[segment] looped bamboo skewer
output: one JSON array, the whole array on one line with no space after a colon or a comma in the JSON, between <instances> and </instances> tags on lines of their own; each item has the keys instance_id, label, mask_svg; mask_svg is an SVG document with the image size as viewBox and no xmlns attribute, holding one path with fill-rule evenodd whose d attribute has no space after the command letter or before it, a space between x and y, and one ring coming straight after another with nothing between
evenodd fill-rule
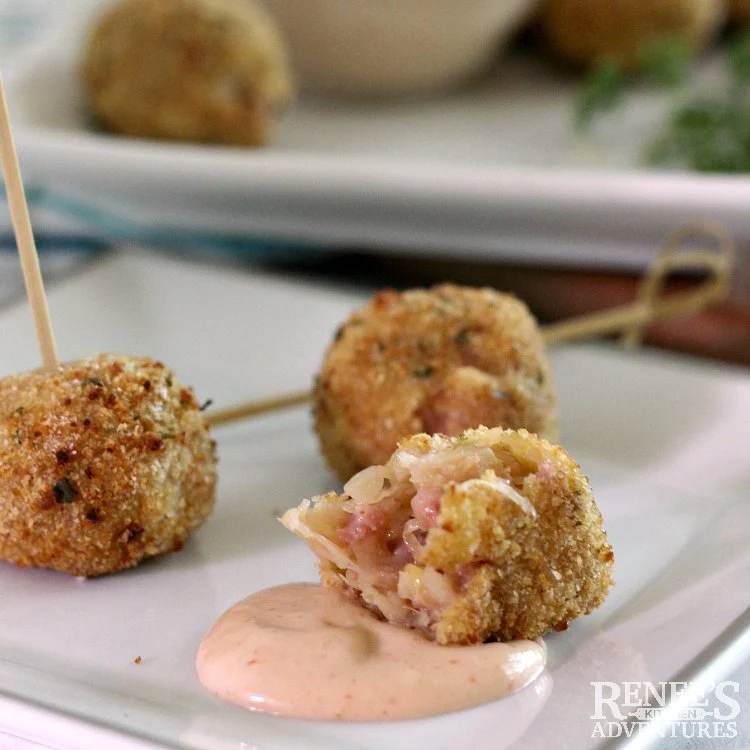
<instances>
[{"instance_id":1,"label":"looped bamboo skewer","mask_svg":"<svg viewBox=\"0 0 750 750\"><path fill-rule=\"evenodd\" d=\"M651 323L673 317L693 315L725 297L729 290L734 253L734 244L724 229L710 222L698 222L683 225L667 236L643 281L635 302L548 325L543 328L543 336L546 344L551 345L624 331L623 345L634 346L641 341L643 330ZM656 296L668 273L678 271L705 271L709 276L695 289L674 294L658 300ZM718 242L716 251L677 251L688 241L702 235L709 236Z\"/></svg>"},{"instance_id":2,"label":"looped bamboo skewer","mask_svg":"<svg viewBox=\"0 0 750 750\"><path fill-rule=\"evenodd\" d=\"M694 222L684 225L669 234L662 244L639 289L636 301L609 309L580 316L543 327L542 333L545 344L552 345L571 342L597 336L623 332L622 341L623 346L634 347L641 342L645 328L651 323L673 317L693 315L726 297L729 289L734 253L734 244L724 228L711 222ZM216 426L303 404L311 400L312 391L299 391L267 399L249 401L208 414L206 420L210 425ZM668 275L678 271L706 272L708 276L697 288L659 299L658 295ZM685 243L705 236L715 241L716 251L680 251Z\"/></svg>"},{"instance_id":3,"label":"looped bamboo skewer","mask_svg":"<svg viewBox=\"0 0 750 750\"><path fill-rule=\"evenodd\" d=\"M703 294L716 292L720 299L728 293L734 254L734 248L732 240L725 228L715 222L690 222L671 232L661 246L654 262L642 282L638 291L638 300L652 308L658 298L659 293L670 273L676 270L706 270L713 275L715 286L704 290ZM646 326L642 324L635 324L623 333L621 343L628 348L636 347L642 342ZM716 251L680 251L689 241L707 238L715 240ZM699 305L703 302L699 296L695 302Z\"/></svg>"}]
</instances>

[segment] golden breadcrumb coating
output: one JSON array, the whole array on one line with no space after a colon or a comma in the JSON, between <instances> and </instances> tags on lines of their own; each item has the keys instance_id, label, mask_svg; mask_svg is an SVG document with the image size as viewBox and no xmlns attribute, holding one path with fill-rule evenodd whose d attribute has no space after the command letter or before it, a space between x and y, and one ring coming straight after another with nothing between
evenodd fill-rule
<instances>
[{"instance_id":1,"label":"golden breadcrumb coating","mask_svg":"<svg viewBox=\"0 0 750 750\"><path fill-rule=\"evenodd\" d=\"M578 65L592 65L606 60L616 62L627 68L635 68L653 46L664 40L681 39L688 43L692 49L699 50L712 40L725 16L724 0L591 0L544 0L541 7L540 18L543 35L552 51L563 59Z\"/></svg>"},{"instance_id":2,"label":"golden breadcrumb coating","mask_svg":"<svg viewBox=\"0 0 750 750\"><path fill-rule=\"evenodd\" d=\"M466 428L482 425L523 428L552 439L556 436L556 401L551 368L540 331L528 308L515 297L489 289L477 289L444 284L428 290L416 289L401 293L389 290L378 292L369 303L352 314L340 328L325 355L314 389L313 407L316 430L327 462L344 481L366 466L385 463L401 437L421 432L456 435Z\"/></svg>"},{"instance_id":3,"label":"golden breadcrumb coating","mask_svg":"<svg viewBox=\"0 0 750 750\"><path fill-rule=\"evenodd\" d=\"M293 96L294 87L283 39L266 10L250 0L118 0L95 24L85 46L83 69L85 91L96 118L111 131L142 137L256 146L267 144L285 107Z\"/></svg>"},{"instance_id":4,"label":"golden breadcrumb coating","mask_svg":"<svg viewBox=\"0 0 750 750\"><path fill-rule=\"evenodd\" d=\"M538 637L549 631L565 629L570 620L590 612L604 601L612 584L613 555L588 481L574 460L561 448L522 430L487 429L483 427L452 438L422 434L406 438L384 466L368 468L347 482L342 495L331 493L308 500L285 514L281 522L305 539L318 556L321 579L325 584L342 588L393 623L419 628L442 644L470 644L490 639L507 640Z\"/></svg>"},{"instance_id":5,"label":"golden breadcrumb coating","mask_svg":"<svg viewBox=\"0 0 750 750\"><path fill-rule=\"evenodd\" d=\"M133 566L145 558L180 549L189 535L213 510L216 476L215 447L192 390L185 388L163 364L144 358L104 355L64 364L52 373L33 371L0 379L0 559L20 565L49 568L79 576L96 576Z\"/></svg>"}]
</instances>

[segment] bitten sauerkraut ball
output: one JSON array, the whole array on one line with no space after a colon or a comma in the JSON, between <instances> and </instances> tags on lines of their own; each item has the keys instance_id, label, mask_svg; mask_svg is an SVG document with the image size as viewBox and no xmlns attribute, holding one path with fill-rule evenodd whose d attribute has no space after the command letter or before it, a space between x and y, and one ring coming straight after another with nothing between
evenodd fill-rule
<instances>
[{"instance_id":1,"label":"bitten sauerkraut ball","mask_svg":"<svg viewBox=\"0 0 750 750\"><path fill-rule=\"evenodd\" d=\"M512 296L489 289L477 289L444 284L429 290L379 291L369 303L352 314L338 331L325 356L314 387L313 404L315 426L326 460L343 481L365 467L385 463L402 437L422 432L455 435L469 427L494 426L525 429L553 440L556 435L556 401L551 370L540 329L525 304Z\"/></svg>"},{"instance_id":2,"label":"bitten sauerkraut ball","mask_svg":"<svg viewBox=\"0 0 750 750\"><path fill-rule=\"evenodd\" d=\"M100 17L93 27L85 47L83 70L84 88L94 115L106 128L119 133L141 137L250 146L263 145L270 139L281 115L295 91L285 44L270 14L252 0L119 0Z\"/></svg>"},{"instance_id":3,"label":"bitten sauerkraut ball","mask_svg":"<svg viewBox=\"0 0 750 750\"><path fill-rule=\"evenodd\" d=\"M34 371L0 379L0 559L22 566L49 568L79 576L96 576L134 566L145 558L180 549L189 535L213 510L216 475L215 447L193 391L184 387L164 364L144 358L103 355L64 364L52 373Z\"/></svg>"},{"instance_id":4,"label":"bitten sauerkraut ball","mask_svg":"<svg viewBox=\"0 0 750 750\"><path fill-rule=\"evenodd\" d=\"M422 434L404 439L385 465L369 467L348 481L341 496L333 492L307 500L281 518L285 526L306 540L319 559L321 580L327 585L339 587L394 624L420 629L441 644L469 644L494 639L534 638L552 630L563 630L572 619L590 612L604 601L612 582L613 553L587 479L566 451L524 431L478 428L452 438Z\"/></svg>"}]
</instances>

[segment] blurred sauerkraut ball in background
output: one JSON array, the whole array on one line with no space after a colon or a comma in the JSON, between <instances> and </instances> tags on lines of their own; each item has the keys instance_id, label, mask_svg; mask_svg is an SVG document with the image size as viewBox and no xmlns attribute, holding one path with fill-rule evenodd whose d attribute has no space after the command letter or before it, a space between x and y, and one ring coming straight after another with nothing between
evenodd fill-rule
<instances>
[{"instance_id":1,"label":"blurred sauerkraut ball in background","mask_svg":"<svg viewBox=\"0 0 750 750\"><path fill-rule=\"evenodd\" d=\"M84 48L83 83L94 117L107 129L130 136L254 146L267 144L294 91L284 40L267 10L252 0L120 0L95 17Z\"/></svg>"},{"instance_id":2,"label":"blurred sauerkraut ball in background","mask_svg":"<svg viewBox=\"0 0 750 750\"><path fill-rule=\"evenodd\" d=\"M588 66L607 61L614 62L628 69L636 68L649 48L666 40L678 40L684 42L691 51L699 51L715 37L725 17L726 9L724 0L543 0L540 12L540 21L544 42L557 57L574 64Z\"/></svg>"},{"instance_id":3,"label":"blurred sauerkraut ball in background","mask_svg":"<svg viewBox=\"0 0 750 750\"><path fill-rule=\"evenodd\" d=\"M730 21L740 24L746 24L750 23L750 0L728 0L728 11Z\"/></svg>"}]
</instances>

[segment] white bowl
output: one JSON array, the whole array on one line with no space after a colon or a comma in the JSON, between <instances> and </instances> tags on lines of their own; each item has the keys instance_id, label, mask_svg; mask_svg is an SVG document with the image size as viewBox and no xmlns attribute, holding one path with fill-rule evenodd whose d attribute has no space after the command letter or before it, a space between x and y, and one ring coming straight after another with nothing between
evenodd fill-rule
<instances>
[{"instance_id":1,"label":"white bowl","mask_svg":"<svg viewBox=\"0 0 750 750\"><path fill-rule=\"evenodd\" d=\"M501 46L535 10L538 0L264 0L265 4L276 17L288 40L297 73L304 87L317 92L336 95L388 96L450 87L481 71L494 58Z\"/></svg>"}]
</instances>

